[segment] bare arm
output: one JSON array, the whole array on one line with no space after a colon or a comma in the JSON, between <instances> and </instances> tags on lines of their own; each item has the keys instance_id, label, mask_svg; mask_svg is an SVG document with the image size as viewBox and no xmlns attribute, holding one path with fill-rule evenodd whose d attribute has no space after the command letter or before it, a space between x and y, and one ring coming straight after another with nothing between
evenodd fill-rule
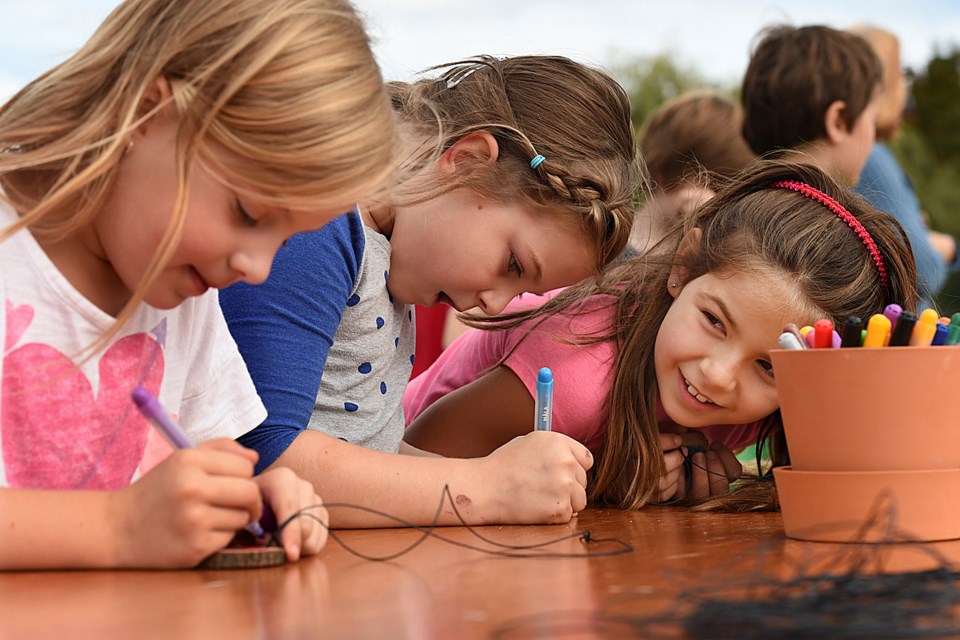
<instances>
[{"instance_id":1,"label":"bare arm","mask_svg":"<svg viewBox=\"0 0 960 640\"><path fill-rule=\"evenodd\" d=\"M88 568L183 568L195 566L206 556L227 545L236 531L260 515L260 490L251 477L256 454L229 440L216 440L193 449L178 451L129 487L113 491L47 491L0 488L0 569Z\"/></svg>"},{"instance_id":2,"label":"bare arm","mask_svg":"<svg viewBox=\"0 0 960 640\"><path fill-rule=\"evenodd\" d=\"M0 569L110 568L119 566L116 557L115 538L116 532L111 530L110 519L115 492L90 492L25 490L0 488Z\"/></svg>"},{"instance_id":3,"label":"bare arm","mask_svg":"<svg viewBox=\"0 0 960 640\"><path fill-rule=\"evenodd\" d=\"M566 522L586 505L586 471L592 464L592 455L583 445L561 434L541 432L528 434L510 441L488 456L474 459L461 459L392 454L365 449L314 430L307 430L300 434L271 467L289 466L301 476L313 482L329 510L331 526L338 528L353 528L399 526L398 522L359 510L335 506L339 503L358 505L387 513L417 525L432 524L445 485L449 487L460 513L469 524L530 524ZM442 511L439 523L443 525L461 525L448 504Z\"/></svg>"},{"instance_id":4,"label":"bare arm","mask_svg":"<svg viewBox=\"0 0 960 640\"><path fill-rule=\"evenodd\" d=\"M263 498L267 500L280 520L301 508L319 501L312 486L285 469L252 478L257 454L226 438L203 443L196 448L176 452L127 488L111 491L0 489L0 570L29 569L189 568L228 544L238 530L260 517ZM312 519L284 529L281 536L289 561L319 551L326 539L325 529ZM313 513L323 521L327 514L320 508Z\"/></svg>"},{"instance_id":5,"label":"bare arm","mask_svg":"<svg viewBox=\"0 0 960 640\"><path fill-rule=\"evenodd\" d=\"M487 455L513 438L531 432L534 421L534 401L527 389L514 372L504 365L441 398L420 414L404 433L404 440L417 448L453 457L477 457Z\"/></svg>"}]
</instances>

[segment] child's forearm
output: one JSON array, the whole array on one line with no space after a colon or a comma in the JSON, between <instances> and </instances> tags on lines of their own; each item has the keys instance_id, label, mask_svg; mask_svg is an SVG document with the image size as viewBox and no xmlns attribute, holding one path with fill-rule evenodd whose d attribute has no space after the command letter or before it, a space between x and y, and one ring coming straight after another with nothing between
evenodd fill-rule
<instances>
[{"instance_id":1,"label":"child's forearm","mask_svg":"<svg viewBox=\"0 0 960 640\"><path fill-rule=\"evenodd\" d=\"M364 528L405 526L400 522L357 509L333 506L338 503L351 504L382 512L416 525L428 525L434 522L444 485L449 485L459 511L469 524L484 524L496 520L495 507L485 491L478 487L481 473L479 460L450 459L438 457L392 454L367 449L346 443L320 432L308 430L300 435L272 466L289 466L302 477L312 482L328 507L331 528ZM438 520L441 525L461 525L447 502Z\"/></svg>"},{"instance_id":2,"label":"child's forearm","mask_svg":"<svg viewBox=\"0 0 960 640\"><path fill-rule=\"evenodd\" d=\"M119 566L116 543L117 533L111 522L110 513L114 492L21 490L0 488L0 569L112 568Z\"/></svg>"},{"instance_id":3,"label":"child's forearm","mask_svg":"<svg viewBox=\"0 0 960 640\"><path fill-rule=\"evenodd\" d=\"M458 518L449 502L441 510L437 523L442 525L477 524L540 524L566 522L586 505L586 473L594 461L591 453L581 444L562 434L540 431L516 438L484 458L466 459L427 457L377 452L346 443L317 431L308 430L300 434L274 465L289 466L302 477L312 482L328 507L332 527L349 528L425 525L433 523L446 485L463 521ZM356 505L388 514L404 521L400 522L358 509L338 507L337 503Z\"/></svg>"}]
</instances>

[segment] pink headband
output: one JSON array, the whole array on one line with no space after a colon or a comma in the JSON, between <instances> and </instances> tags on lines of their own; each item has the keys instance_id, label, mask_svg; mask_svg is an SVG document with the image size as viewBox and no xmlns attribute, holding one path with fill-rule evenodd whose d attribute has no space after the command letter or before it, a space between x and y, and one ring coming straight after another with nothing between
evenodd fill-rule
<instances>
[{"instance_id":1,"label":"pink headband","mask_svg":"<svg viewBox=\"0 0 960 640\"><path fill-rule=\"evenodd\" d=\"M797 181L777 181L770 185L774 188L782 188L792 190L818 202L826 207L849 226L857 235L866 247L879 273L884 292L889 295L889 276L881 252L865 227L841 204L826 194L808 184Z\"/></svg>"}]
</instances>

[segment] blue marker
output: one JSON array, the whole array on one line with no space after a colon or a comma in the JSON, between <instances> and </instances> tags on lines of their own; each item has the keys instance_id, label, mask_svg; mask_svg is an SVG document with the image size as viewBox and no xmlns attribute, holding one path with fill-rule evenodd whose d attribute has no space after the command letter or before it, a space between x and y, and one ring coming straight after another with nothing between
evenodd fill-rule
<instances>
[{"instance_id":1,"label":"blue marker","mask_svg":"<svg viewBox=\"0 0 960 640\"><path fill-rule=\"evenodd\" d=\"M933 346L939 346L946 345L949 332L949 328L948 325L938 322L935 328L935 334L931 344Z\"/></svg>"},{"instance_id":2,"label":"blue marker","mask_svg":"<svg viewBox=\"0 0 960 640\"><path fill-rule=\"evenodd\" d=\"M538 370L536 385L535 408L535 430L540 431L552 431L553 394L553 378L551 370L545 367Z\"/></svg>"}]
</instances>

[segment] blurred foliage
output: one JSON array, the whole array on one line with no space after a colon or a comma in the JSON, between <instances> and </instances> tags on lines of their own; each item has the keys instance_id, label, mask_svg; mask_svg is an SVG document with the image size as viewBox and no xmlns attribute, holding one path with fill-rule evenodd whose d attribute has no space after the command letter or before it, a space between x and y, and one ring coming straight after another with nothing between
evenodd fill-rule
<instances>
[{"instance_id":1,"label":"blurred foliage","mask_svg":"<svg viewBox=\"0 0 960 640\"><path fill-rule=\"evenodd\" d=\"M960 237L960 50L954 49L947 53L937 53L917 75L912 84L912 94L902 131L889 145L913 183L931 228ZM638 130L647 116L664 102L686 92L699 89L712 89L739 101L739 87L724 86L707 80L695 67L679 65L669 54L626 60L611 66L613 73L625 88L631 100L633 121ZM960 311L960 274L953 274L938 299L940 311L947 316Z\"/></svg>"},{"instance_id":2,"label":"blurred foliage","mask_svg":"<svg viewBox=\"0 0 960 640\"><path fill-rule=\"evenodd\" d=\"M683 67L674 62L670 55L659 55L651 58L636 58L616 64L612 69L612 73L624 87L631 101L631 116L634 124L638 131L647 116L663 103L687 92L699 89L713 89L735 98L732 91L708 80L694 67Z\"/></svg>"},{"instance_id":3,"label":"blurred foliage","mask_svg":"<svg viewBox=\"0 0 960 640\"><path fill-rule=\"evenodd\" d=\"M911 90L912 97L903 130L891 144L891 148L913 183L931 228L960 237L960 51L953 50L946 54L936 54L914 81ZM940 312L947 315L960 311L960 274L954 274L948 280L938 299Z\"/></svg>"}]
</instances>

